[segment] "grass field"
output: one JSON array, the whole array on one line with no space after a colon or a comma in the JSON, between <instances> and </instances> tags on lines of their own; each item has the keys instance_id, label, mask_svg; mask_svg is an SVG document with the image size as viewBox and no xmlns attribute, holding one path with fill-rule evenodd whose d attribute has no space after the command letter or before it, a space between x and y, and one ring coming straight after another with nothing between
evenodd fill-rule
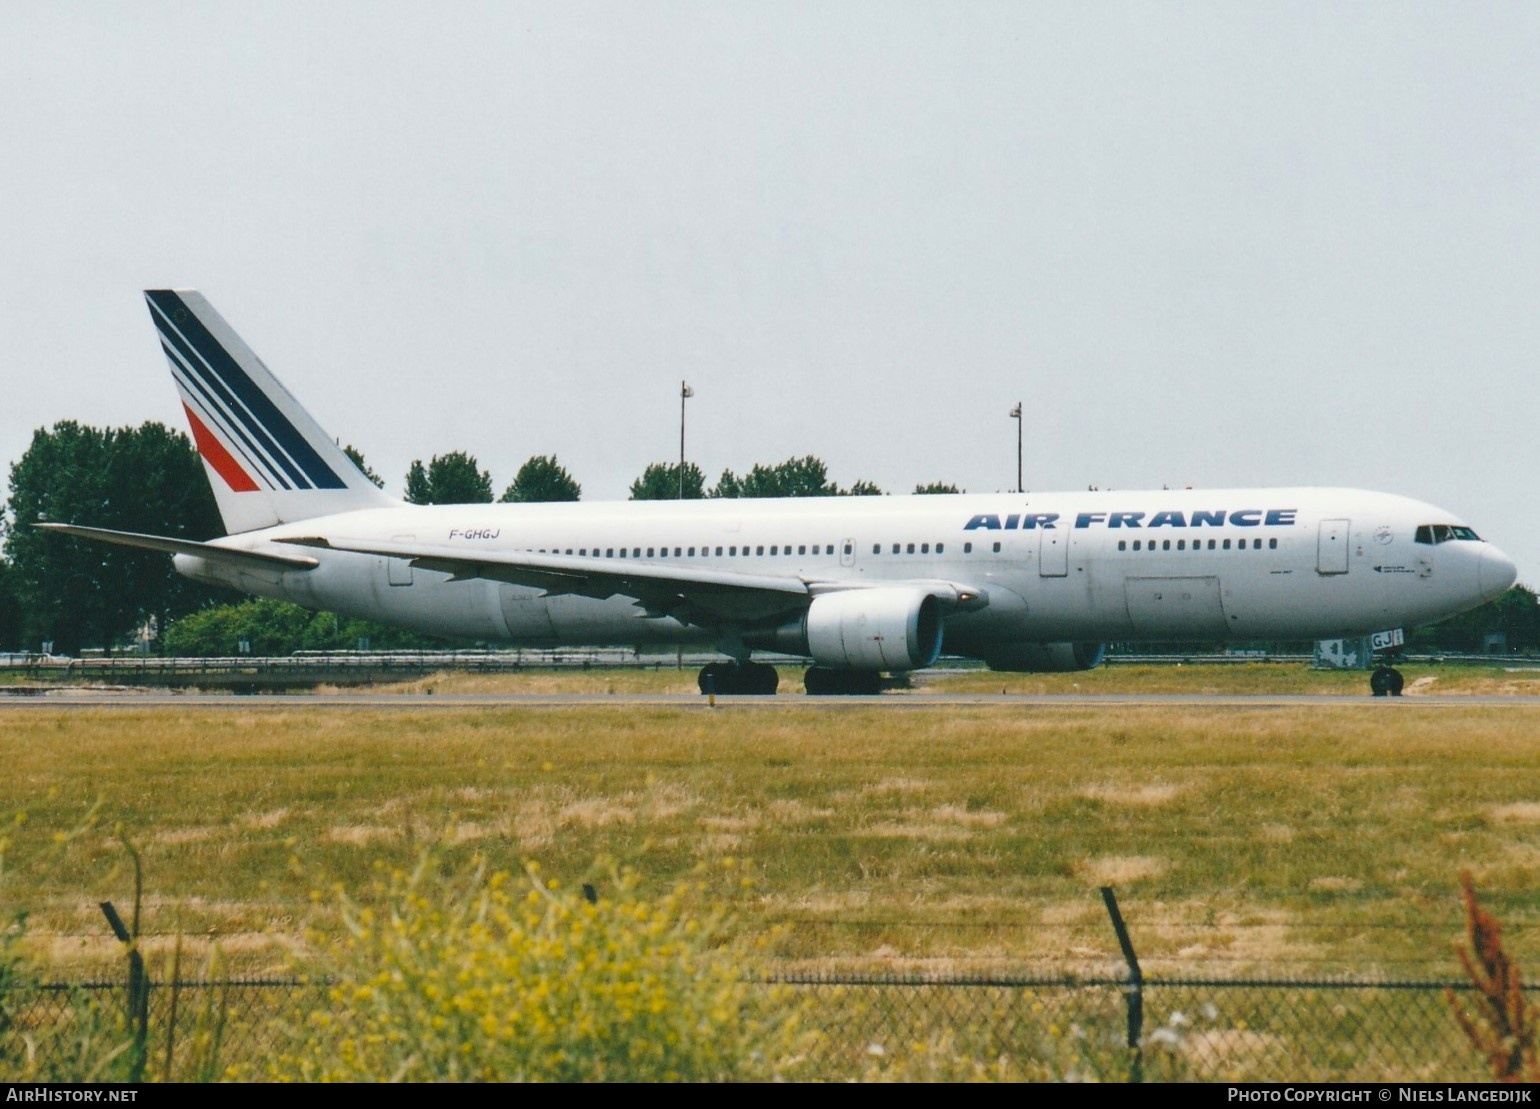
<instances>
[{"instance_id":1,"label":"grass field","mask_svg":"<svg viewBox=\"0 0 1540 1109\"><path fill-rule=\"evenodd\" d=\"M759 874L752 890L722 885L746 930L774 932L773 954L786 965L953 969L1006 966L1102 973L1118 966L1117 948L1095 887L1114 885L1148 974L1454 975L1451 944L1460 934L1457 873L1472 870L1521 963L1539 963L1540 705L1424 706L1413 698L1293 707L971 707L748 710L658 707L307 710L253 705L244 711L32 708L0 714L0 812L23 811L0 895L29 909L36 950L63 973L89 970L117 957L96 903L130 904L133 889L118 826L142 851L147 875L144 928L153 960L182 935L192 954L216 941L237 970L280 970L308 927L335 928L328 891L336 882L357 889L376 866L406 864L428 843L443 843L449 859L480 853L501 867L536 859L546 873L582 882L600 856L630 864L661 891L703 859L742 858ZM1148 680L1158 688L1235 690L1300 680L1280 668L1192 668ZM1122 669L1058 678L1139 685L1145 676ZM77 828L96 805L95 825L61 848L50 843ZM1470 693L1510 682L1460 672ZM982 677L994 686L1051 679ZM447 693L461 679L433 679Z\"/></svg>"}]
</instances>

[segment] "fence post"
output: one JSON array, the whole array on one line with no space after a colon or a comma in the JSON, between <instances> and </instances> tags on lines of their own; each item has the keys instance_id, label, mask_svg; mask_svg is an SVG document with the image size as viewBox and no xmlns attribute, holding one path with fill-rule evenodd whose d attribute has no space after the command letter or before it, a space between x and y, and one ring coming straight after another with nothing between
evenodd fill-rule
<instances>
[{"instance_id":1,"label":"fence post","mask_svg":"<svg viewBox=\"0 0 1540 1109\"><path fill-rule=\"evenodd\" d=\"M1124 990L1127 1001L1127 1044L1130 1060L1129 1082L1140 1083L1143 1077L1142 1056L1142 1028L1143 1016L1142 997L1143 977L1131 940L1120 912L1112 886L1103 886L1100 890L1128 968L1129 984Z\"/></svg>"},{"instance_id":2,"label":"fence post","mask_svg":"<svg viewBox=\"0 0 1540 1109\"><path fill-rule=\"evenodd\" d=\"M127 947L128 969L128 1017L133 1034L129 1082L141 1082L147 1059L148 982L143 959L137 948L137 935L130 932L110 901L102 901L99 906L117 939Z\"/></svg>"}]
</instances>

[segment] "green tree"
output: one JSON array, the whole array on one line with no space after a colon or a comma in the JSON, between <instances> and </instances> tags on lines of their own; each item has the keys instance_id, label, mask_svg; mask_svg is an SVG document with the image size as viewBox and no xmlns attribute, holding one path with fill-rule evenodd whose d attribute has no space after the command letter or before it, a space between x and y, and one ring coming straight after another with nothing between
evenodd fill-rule
<instances>
[{"instance_id":1,"label":"green tree","mask_svg":"<svg viewBox=\"0 0 1540 1109\"><path fill-rule=\"evenodd\" d=\"M406 478L406 501L415 504L454 504L491 503L493 499L490 473L479 469L475 456L457 450L446 454L433 456L425 468L420 459L412 462Z\"/></svg>"},{"instance_id":2,"label":"green tree","mask_svg":"<svg viewBox=\"0 0 1540 1109\"><path fill-rule=\"evenodd\" d=\"M14 592L14 575L8 563L0 559L0 650L14 651L20 648L23 643L21 623L21 609Z\"/></svg>"},{"instance_id":3,"label":"green tree","mask_svg":"<svg viewBox=\"0 0 1540 1109\"><path fill-rule=\"evenodd\" d=\"M160 553L99 544L38 531L28 525L45 520L203 540L223 533L218 511L199 457L186 437L155 422L134 428L98 429L67 421L36 431L27 452L11 467L6 553L10 560L12 584L21 611L20 632L23 644L34 649L41 640L52 640L56 651L72 653L83 647L114 646L152 617L162 627L172 617L208 604L219 594L175 574L171 559Z\"/></svg>"},{"instance_id":4,"label":"green tree","mask_svg":"<svg viewBox=\"0 0 1540 1109\"><path fill-rule=\"evenodd\" d=\"M873 482L862 480L858 480L846 491L846 495L855 496L879 496L884 495L883 490Z\"/></svg>"},{"instance_id":5,"label":"green tree","mask_svg":"<svg viewBox=\"0 0 1540 1109\"><path fill-rule=\"evenodd\" d=\"M680 499L680 466L676 463L655 463L647 466L643 474L630 486L630 499L634 501L651 500L671 500ZM704 474L695 463L685 462L683 470L683 499L701 499L706 496Z\"/></svg>"},{"instance_id":6,"label":"green tree","mask_svg":"<svg viewBox=\"0 0 1540 1109\"><path fill-rule=\"evenodd\" d=\"M284 656L300 650L323 651L344 651L357 649L360 640L367 640L370 650L440 649L453 644L438 638L323 611L314 611L286 602L270 599L256 599L206 608L173 620L161 638L164 653L185 657L227 656L237 654L243 641L255 656Z\"/></svg>"},{"instance_id":7,"label":"green tree","mask_svg":"<svg viewBox=\"0 0 1540 1109\"><path fill-rule=\"evenodd\" d=\"M799 458L792 458L775 466L755 465L741 480L730 469L725 471L711 495L717 497L765 498L835 496L841 492L837 485L828 479L826 465L817 457L809 455Z\"/></svg>"},{"instance_id":8,"label":"green tree","mask_svg":"<svg viewBox=\"0 0 1540 1109\"><path fill-rule=\"evenodd\" d=\"M501 496L500 501L518 503L563 502L580 500L581 487L553 456L533 456L520 467L514 479Z\"/></svg>"},{"instance_id":9,"label":"green tree","mask_svg":"<svg viewBox=\"0 0 1540 1109\"><path fill-rule=\"evenodd\" d=\"M914 493L918 495L929 495L956 494L963 492L956 485L942 482L933 482L915 486Z\"/></svg>"},{"instance_id":10,"label":"green tree","mask_svg":"<svg viewBox=\"0 0 1540 1109\"><path fill-rule=\"evenodd\" d=\"M383 488L385 483L382 478L368 466L361 451L350 444L343 448L346 455L357 467L376 487Z\"/></svg>"},{"instance_id":11,"label":"green tree","mask_svg":"<svg viewBox=\"0 0 1540 1109\"><path fill-rule=\"evenodd\" d=\"M1505 634L1509 651L1533 651L1540 647L1540 601L1534 591L1522 585L1515 585L1503 595L1469 611L1412 631L1407 638L1414 649L1471 652L1481 651L1487 634L1497 632Z\"/></svg>"}]
</instances>

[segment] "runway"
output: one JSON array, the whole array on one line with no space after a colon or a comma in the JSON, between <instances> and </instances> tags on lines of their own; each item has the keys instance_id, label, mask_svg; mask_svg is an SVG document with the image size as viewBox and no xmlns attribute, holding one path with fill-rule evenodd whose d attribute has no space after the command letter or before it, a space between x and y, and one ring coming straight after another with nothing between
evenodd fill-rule
<instances>
[{"instance_id":1,"label":"runway","mask_svg":"<svg viewBox=\"0 0 1540 1109\"><path fill-rule=\"evenodd\" d=\"M0 713L45 710L138 710L151 709L264 711L297 709L417 711L494 708L667 708L704 711L835 711L862 708L918 711L972 707L1027 708L1166 707L1236 709L1363 706L1390 712L1413 708L1540 708L1540 696L1420 695L1378 699L1367 695L1177 694L1004 694L912 692L859 696L810 697L799 693L767 696L720 696L712 700L696 694L524 694L502 693L470 694L333 693L317 694L225 694L142 692L135 690L72 690L22 694L0 692Z\"/></svg>"}]
</instances>

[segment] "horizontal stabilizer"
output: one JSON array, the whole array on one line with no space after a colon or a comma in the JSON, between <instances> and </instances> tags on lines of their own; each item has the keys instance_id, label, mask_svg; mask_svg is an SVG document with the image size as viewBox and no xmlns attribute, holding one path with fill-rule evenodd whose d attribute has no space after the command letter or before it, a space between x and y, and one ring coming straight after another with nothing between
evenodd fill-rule
<instances>
[{"instance_id":1,"label":"horizontal stabilizer","mask_svg":"<svg viewBox=\"0 0 1540 1109\"><path fill-rule=\"evenodd\" d=\"M317 567L318 561L311 557L260 552L221 546L209 543L114 530L55 523L37 523L37 528L101 542L162 552L175 555L182 554L244 568L309 570Z\"/></svg>"}]
</instances>

